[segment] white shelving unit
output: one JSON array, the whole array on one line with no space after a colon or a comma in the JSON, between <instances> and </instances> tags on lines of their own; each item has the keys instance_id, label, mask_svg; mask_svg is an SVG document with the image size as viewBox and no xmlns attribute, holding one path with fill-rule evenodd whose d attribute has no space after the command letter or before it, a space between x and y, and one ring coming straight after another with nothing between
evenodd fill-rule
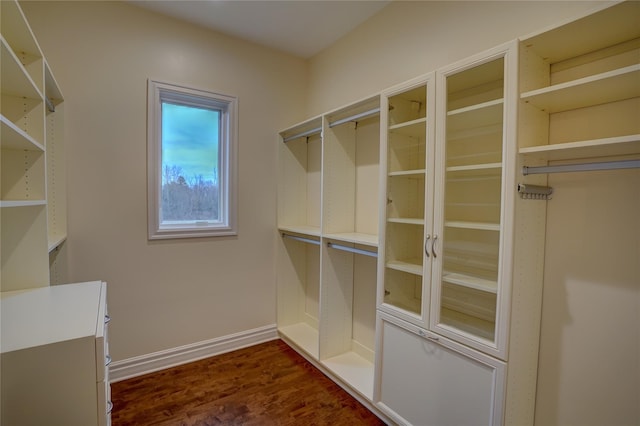
<instances>
[{"instance_id":1,"label":"white shelving unit","mask_svg":"<svg viewBox=\"0 0 640 426\"><path fill-rule=\"evenodd\" d=\"M0 145L1 149L0 160L0 210L2 235L0 287L2 291L44 286L49 284L47 230L46 165L44 117L44 59L39 47L17 2L7 1L1 4L0 62L1 66Z\"/></svg>"},{"instance_id":2,"label":"white shelving unit","mask_svg":"<svg viewBox=\"0 0 640 426\"><path fill-rule=\"evenodd\" d=\"M66 192L64 134L64 97L17 1L8 0L0 2L0 96L0 227L1 233L0 266L0 290L2 323L2 424L28 425L55 424L105 426L110 424L110 390L108 370L108 349L106 299L106 284L99 282L50 286L66 282Z\"/></svg>"},{"instance_id":3,"label":"white shelving unit","mask_svg":"<svg viewBox=\"0 0 640 426\"><path fill-rule=\"evenodd\" d=\"M379 153L380 147L379 96L375 96L302 123L281 132L279 144L279 162L278 229L281 235L278 250L278 328L281 336L297 350L340 381L359 399L371 402L373 397L376 297L376 261L378 240Z\"/></svg>"},{"instance_id":4,"label":"white shelving unit","mask_svg":"<svg viewBox=\"0 0 640 426\"><path fill-rule=\"evenodd\" d=\"M546 186L546 170L524 176L524 169L579 161L630 160L635 164L640 157L640 35L640 2L614 3L566 24L502 45L391 88L374 97L317 117L282 133L279 197L279 231L302 240L284 237L279 251L278 324L282 337L382 417L403 424L453 424L469 422L497 425L533 424L537 374L545 240L546 202L516 197L517 184ZM370 209L378 189L378 232L359 213ZM379 160L374 153L379 124ZM368 117L379 105L380 117ZM375 302L370 296L377 279ZM298 137L298 145L287 146Z\"/></svg>"},{"instance_id":5,"label":"white shelving unit","mask_svg":"<svg viewBox=\"0 0 640 426\"><path fill-rule=\"evenodd\" d=\"M637 20L640 8L637 2L622 2L554 29L524 38L520 41L521 126L523 126L519 139L519 151L527 164L540 165L548 161L629 156L637 155L640 150L640 43L640 31ZM595 35L592 28L599 28Z\"/></svg>"}]
</instances>

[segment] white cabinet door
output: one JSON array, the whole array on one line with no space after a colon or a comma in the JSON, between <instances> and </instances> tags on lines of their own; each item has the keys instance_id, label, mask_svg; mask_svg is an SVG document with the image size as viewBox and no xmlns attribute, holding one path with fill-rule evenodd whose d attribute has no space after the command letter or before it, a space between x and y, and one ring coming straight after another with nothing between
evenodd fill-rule
<instances>
[{"instance_id":1,"label":"white cabinet door","mask_svg":"<svg viewBox=\"0 0 640 426\"><path fill-rule=\"evenodd\" d=\"M435 90L434 73L425 76L394 88L383 93L381 112L381 170L383 175L381 180L380 237L378 272L378 307L382 310L424 328L428 328L431 265L429 252L425 251L431 233L433 197L434 117Z\"/></svg>"},{"instance_id":2,"label":"white cabinet door","mask_svg":"<svg viewBox=\"0 0 640 426\"><path fill-rule=\"evenodd\" d=\"M432 271L430 330L491 355L506 359L506 347L510 294L515 175L515 129L516 95L515 80L517 46L512 42L437 71L436 133L434 233L431 237Z\"/></svg>"},{"instance_id":3,"label":"white cabinet door","mask_svg":"<svg viewBox=\"0 0 640 426\"><path fill-rule=\"evenodd\" d=\"M384 313L379 313L378 324L381 328L380 353L378 364L381 379L376 400L379 408L400 424L427 426L497 425L502 424L502 413L505 376L505 363L455 343Z\"/></svg>"}]
</instances>

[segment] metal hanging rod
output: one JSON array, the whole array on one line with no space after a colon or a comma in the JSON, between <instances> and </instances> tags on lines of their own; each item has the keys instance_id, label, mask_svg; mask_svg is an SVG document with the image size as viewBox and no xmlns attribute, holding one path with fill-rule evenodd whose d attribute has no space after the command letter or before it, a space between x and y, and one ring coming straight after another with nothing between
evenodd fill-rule
<instances>
[{"instance_id":1,"label":"metal hanging rod","mask_svg":"<svg viewBox=\"0 0 640 426\"><path fill-rule=\"evenodd\" d=\"M315 245L320 245L320 241L315 240L307 238L296 236L284 233L282 233L282 237L292 239L298 241Z\"/></svg>"},{"instance_id":2,"label":"metal hanging rod","mask_svg":"<svg viewBox=\"0 0 640 426\"><path fill-rule=\"evenodd\" d=\"M589 171L606 170L640 168L640 160L624 160L622 161L596 162L597 163L582 163L561 165L543 166L523 166L522 170L522 174L525 175L553 173Z\"/></svg>"},{"instance_id":3,"label":"metal hanging rod","mask_svg":"<svg viewBox=\"0 0 640 426\"><path fill-rule=\"evenodd\" d=\"M54 111L55 113L55 106L51 99L45 96L44 100L48 110L53 113Z\"/></svg>"},{"instance_id":4,"label":"metal hanging rod","mask_svg":"<svg viewBox=\"0 0 640 426\"><path fill-rule=\"evenodd\" d=\"M327 245L328 247L353 253L358 254L364 255L377 258L377 253L372 251L355 248L347 246L345 246L328 242Z\"/></svg>"},{"instance_id":5,"label":"metal hanging rod","mask_svg":"<svg viewBox=\"0 0 640 426\"><path fill-rule=\"evenodd\" d=\"M378 107L373 109L357 114L329 123L330 128L349 122L354 121L376 115L380 113L380 108Z\"/></svg>"},{"instance_id":6,"label":"metal hanging rod","mask_svg":"<svg viewBox=\"0 0 640 426\"><path fill-rule=\"evenodd\" d=\"M312 135L321 133L322 127L318 127L300 133L289 136L283 139L284 144L285 143L289 141L303 137L307 137Z\"/></svg>"}]
</instances>

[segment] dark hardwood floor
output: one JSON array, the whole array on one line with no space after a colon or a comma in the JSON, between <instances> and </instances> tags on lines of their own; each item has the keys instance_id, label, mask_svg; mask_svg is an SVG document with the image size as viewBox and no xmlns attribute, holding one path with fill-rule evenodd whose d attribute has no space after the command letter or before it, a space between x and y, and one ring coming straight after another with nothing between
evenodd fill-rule
<instances>
[{"instance_id":1,"label":"dark hardwood floor","mask_svg":"<svg viewBox=\"0 0 640 426\"><path fill-rule=\"evenodd\" d=\"M385 425L378 418L279 339L259 345L112 384L112 399L114 406L112 413L112 426L147 425L187 425L191 426L230 425L333 425Z\"/></svg>"}]
</instances>

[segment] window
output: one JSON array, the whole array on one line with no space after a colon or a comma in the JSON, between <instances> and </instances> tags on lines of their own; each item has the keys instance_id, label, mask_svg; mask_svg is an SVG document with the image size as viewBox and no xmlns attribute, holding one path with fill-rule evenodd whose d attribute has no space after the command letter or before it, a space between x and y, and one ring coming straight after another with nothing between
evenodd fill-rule
<instances>
[{"instance_id":1,"label":"window","mask_svg":"<svg viewBox=\"0 0 640 426\"><path fill-rule=\"evenodd\" d=\"M150 239L220 236L236 234L236 168L237 99L234 97L148 80L148 230Z\"/></svg>"}]
</instances>

